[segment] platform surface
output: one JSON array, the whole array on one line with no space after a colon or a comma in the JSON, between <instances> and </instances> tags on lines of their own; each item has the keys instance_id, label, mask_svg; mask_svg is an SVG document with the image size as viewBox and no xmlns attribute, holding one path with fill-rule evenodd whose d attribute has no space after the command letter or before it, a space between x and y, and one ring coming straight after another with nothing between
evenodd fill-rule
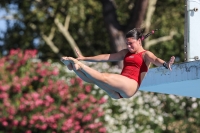
<instances>
[{"instance_id":1,"label":"platform surface","mask_svg":"<svg viewBox=\"0 0 200 133\"><path fill-rule=\"evenodd\" d=\"M193 97L200 98L200 60L197 61L185 62L184 63L176 64L172 66L172 71L168 70L163 67L159 67L150 69L149 70L143 81L139 90L143 91L154 92L162 93L167 94L171 94L181 96Z\"/></svg>"}]
</instances>

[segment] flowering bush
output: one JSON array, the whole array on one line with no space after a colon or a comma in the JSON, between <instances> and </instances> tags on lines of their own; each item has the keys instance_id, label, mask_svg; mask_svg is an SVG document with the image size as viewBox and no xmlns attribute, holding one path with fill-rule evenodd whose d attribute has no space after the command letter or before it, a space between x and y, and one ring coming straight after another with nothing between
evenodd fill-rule
<instances>
[{"instance_id":1,"label":"flowering bush","mask_svg":"<svg viewBox=\"0 0 200 133\"><path fill-rule=\"evenodd\" d=\"M54 66L47 62L43 63L43 62L34 61L37 51L35 50L27 50L24 52L18 49L19 50L11 50L9 55L4 57L0 59L0 127L0 131L15 132L24 132L28 133L37 132L81 132L106 132L105 128L100 120L103 115L103 111L99 107L99 105L104 103L105 99L101 97L98 99L94 97L90 93L93 86L85 84L78 78L73 77L68 81L60 79L60 70L58 67Z\"/></svg>"}]
</instances>

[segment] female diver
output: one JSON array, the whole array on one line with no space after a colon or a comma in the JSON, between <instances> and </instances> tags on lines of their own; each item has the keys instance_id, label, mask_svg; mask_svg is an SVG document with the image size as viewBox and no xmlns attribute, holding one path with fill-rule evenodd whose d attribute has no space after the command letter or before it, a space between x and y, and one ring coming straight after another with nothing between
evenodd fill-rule
<instances>
[{"instance_id":1,"label":"female diver","mask_svg":"<svg viewBox=\"0 0 200 133\"><path fill-rule=\"evenodd\" d=\"M115 99L125 98L129 98L133 96L137 91L138 90L143 79L149 68L150 64L151 63L152 63L157 66L163 66L168 69L171 70L171 66L174 62L175 58L173 55L170 59L169 62L165 62L165 61L157 57L151 52L144 49L142 45L142 41L150 35L154 33L156 30L151 31L151 32L146 35L143 35L142 31L136 28L135 27L134 29L127 32L126 37L127 49L124 49L116 53L110 54L103 54L95 56L87 57L85 57L81 55L77 52L78 57L77 59L70 57L62 57L61 61L68 67L68 69L72 70L83 80L89 83L91 83L95 84L105 91L109 96ZM124 61L124 65L121 74L103 73L101 73L87 66L80 62L79 61L79 60L95 62L121 61L122 60Z\"/></svg>"}]
</instances>

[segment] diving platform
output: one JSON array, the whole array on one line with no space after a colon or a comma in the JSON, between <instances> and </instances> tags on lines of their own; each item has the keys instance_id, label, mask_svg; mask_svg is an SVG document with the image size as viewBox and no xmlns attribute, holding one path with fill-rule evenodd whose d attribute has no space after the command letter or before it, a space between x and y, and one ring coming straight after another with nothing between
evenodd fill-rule
<instances>
[{"instance_id":1,"label":"diving platform","mask_svg":"<svg viewBox=\"0 0 200 133\"><path fill-rule=\"evenodd\" d=\"M150 69L144 79L141 85L139 90L144 91L162 93L167 94L171 94L180 96L193 97L200 98L200 44L200 38L199 40L200 32L200 0L185 0L185 27L184 48L185 62L178 64L174 64L172 67L172 71L168 70L163 67L159 67Z\"/></svg>"},{"instance_id":2,"label":"diving platform","mask_svg":"<svg viewBox=\"0 0 200 133\"><path fill-rule=\"evenodd\" d=\"M162 67L153 68L149 69L149 70L144 79L139 90L144 91L162 93L167 94L171 94L180 96L193 97L200 98L200 60L196 61L186 62L178 64L174 64L172 67L172 71L169 70Z\"/></svg>"}]
</instances>

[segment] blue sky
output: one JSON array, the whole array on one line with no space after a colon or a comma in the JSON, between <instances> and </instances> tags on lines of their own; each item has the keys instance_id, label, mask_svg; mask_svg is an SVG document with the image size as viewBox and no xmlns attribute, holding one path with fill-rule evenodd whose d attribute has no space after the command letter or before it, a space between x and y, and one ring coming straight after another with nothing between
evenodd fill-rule
<instances>
[{"instance_id":1,"label":"blue sky","mask_svg":"<svg viewBox=\"0 0 200 133\"><path fill-rule=\"evenodd\" d=\"M2 36L1 32L6 30L6 23L4 19L0 19L0 34L1 38ZM6 12L5 11L1 9L0 12L0 18L1 18L6 15ZM0 40L0 45L2 45L2 42Z\"/></svg>"},{"instance_id":2,"label":"blue sky","mask_svg":"<svg viewBox=\"0 0 200 133\"><path fill-rule=\"evenodd\" d=\"M10 16L14 13L16 13L16 9L15 11L14 8L16 6L11 6L11 10L10 13L5 13L7 12L3 9L0 9L0 37L2 37L2 36L1 32L6 30L6 20L4 19L2 19L2 17L8 15L6 16ZM34 40L34 44L36 48L39 44L39 41L36 37ZM3 44L0 40L0 45L4 45Z\"/></svg>"},{"instance_id":3,"label":"blue sky","mask_svg":"<svg viewBox=\"0 0 200 133\"><path fill-rule=\"evenodd\" d=\"M0 8L0 18L2 18L4 16L9 15L9 16L17 12L16 11L17 6L12 4L10 4L9 7L9 13L8 13L2 8ZM3 31L7 28L6 27L5 19L0 19L0 31L4 30Z\"/></svg>"},{"instance_id":4,"label":"blue sky","mask_svg":"<svg viewBox=\"0 0 200 133\"><path fill-rule=\"evenodd\" d=\"M6 24L4 19L0 19L0 31L4 30L3 31L7 28L5 28ZM1 8L0 13L0 18L1 18L6 15L6 14L5 10L2 10Z\"/></svg>"}]
</instances>

